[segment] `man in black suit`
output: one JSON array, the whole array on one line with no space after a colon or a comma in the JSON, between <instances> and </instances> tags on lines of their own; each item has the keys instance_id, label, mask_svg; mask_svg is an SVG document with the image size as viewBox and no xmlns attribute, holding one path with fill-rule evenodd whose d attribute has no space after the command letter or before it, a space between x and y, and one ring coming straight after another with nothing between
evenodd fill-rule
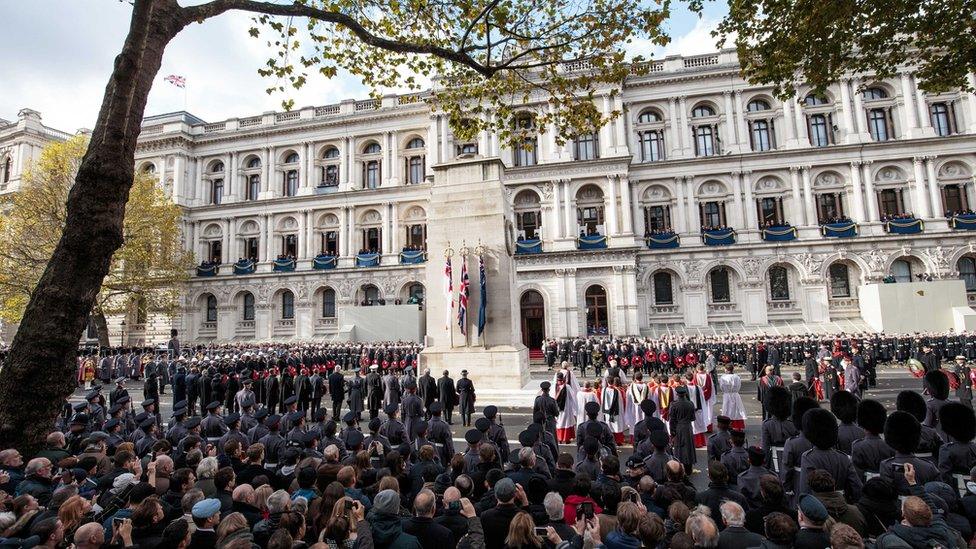
<instances>
[{"instance_id":1,"label":"man in black suit","mask_svg":"<svg viewBox=\"0 0 976 549\"><path fill-rule=\"evenodd\" d=\"M333 417L336 418L340 417L340 414L342 402L345 392L345 383L344 378L339 368L335 368L332 373L328 376L328 382L329 392L331 396L332 403Z\"/></svg>"}]
</instances>

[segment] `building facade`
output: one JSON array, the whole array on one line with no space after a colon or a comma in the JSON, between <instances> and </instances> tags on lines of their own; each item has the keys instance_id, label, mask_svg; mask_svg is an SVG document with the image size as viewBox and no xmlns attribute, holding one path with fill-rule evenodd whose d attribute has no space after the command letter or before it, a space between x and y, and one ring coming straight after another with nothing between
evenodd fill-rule
<instances>
[{"instance_id":1,"label":"building facade","mask_svg":"<svg viewBox=\"0 0 976 549\"><path fill-rule=\"evenodd\" d=\"M126 341L165 340L170 324L191 341L334 338L341 335L343 309L369 304L422 302L424 293L443 295L443 280L424 280L422 260L444 262L444 250L424 250L432 166L468 154L499 157L507 167L505 181L511 205L523 343L536 348L543 337L761 331L859 330L858 286L867 282L963 277L972 303L976 295L976 218L967 212L976 205L976 96L962 92L932 95L920 91L910 68L891 80L861 76L844 79L819 95L802 88L786 103L742 79L734 50L654 61L622 83L618 94L601 93L596 100L604 112L623 112L607 126L558 146L551 127L534 133L524 145L509 147L487 132L471 143L455 140L445 118L416 95L399 95L206 123L184 112L146 118L136 155L136 170L153 171L176 202L185 207L184 241L201 262L187 288L182 316L157 322L127 322ZM534 114L548 107L542 97L524 107L512 122L536 131Z\"/></svg>"}]
</instances>

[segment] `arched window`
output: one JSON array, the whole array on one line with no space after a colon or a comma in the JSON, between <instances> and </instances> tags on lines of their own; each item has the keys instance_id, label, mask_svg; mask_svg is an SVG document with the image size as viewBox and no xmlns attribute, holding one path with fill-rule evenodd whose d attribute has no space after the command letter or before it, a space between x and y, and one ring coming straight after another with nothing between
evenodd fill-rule
<instances>
[{"instance_id":1,"label":"arched window","mask_svg":"<svg viewBox=\"0 0 976 549\"><path fill-rule=\"evenodd\" d=\"M902 189L885 189L878 192L881 212L881 216L894 216L904 213Z\"/></svg>"},{"instance_id":2,"label":"arched window","mask_svg":"<svg viewBox=\"0 0 976 549\"><path fill-rule=\"evenodd\" d=\"M326 288L323 293L322 304L322 314L323 318L334 318L336 315L336 292L331 288Z\"/></svg>"},{"instance_id":3,"label":"arched window","mask_svg":"<svg viewBox=\"0 0 976 549\"><path fill-rule=\"evenodd\" d=\"M6 183L10 180L12 173L12 160L9 156L4 160L3 177L3 182Z\"/></svg>"},{"instance_id":4,"label":"arched window","mask_svg":"<svg viewBox=\"0 0 976 549\"><path fill-rule=\"evenodd\" d=\"M339 150L335 147L330 147L325 150L323 157L326 159L335 159L339 158L340 154Z\"/></svg>"},{"instance_id":5,"label":"arched window","mask_svg":"<svg viewBox=\"0 0 976 549\"><path fill-rule=\"evenodd\" d=\"M835 263L830 265L829 269L830 289L832 298L846 298L851 297L851 292L849 276L849 269L847 265L843 263Z\"/></svg>"},{"instance_id":6,"label":"arched window","mask_svg":"<svg viewBox=\"0 0 976 549\"><path fill-rule=\"evenodd\" d=\"M750 130L750 138L752 150L758 152L771 150L773 147L773 142L772 123L767 120L764 119L760 120L752 120L749 122Z\"/></svg>"},{"instance_id":7,"label":"arched window","mask_svg":"<svg viewBox=\"0 0 976 549\"><path fill-rule=\"evenodd\" d=\"M211 169L211 173L220 173L224 172L224 164L219 161L212 165Z\"/></svg>"},{"instance_id":8,"label":"arched window","mask_svg":"<svg viewBox=\"0 0 976 549\"><path fill-rule=\"evenodd\" d=\"M322 233L322 253L333 256L338 256L339 245L338 242L338 231L332 230Z\"/></svg>"},{"instance_id":9,"label":"arched window","mask_svg":"<svg viewBox=\"0 0 976 549\"><path fill-rule=\"evenodd\" d=\"M893 262L891 268L891 274L896 282L912 282L912 268L910 263L906 260L899 259Z\"/></svg>"},{"instance_id":10,"label":"arched window","mask_svg":"<svg viewBox=\"0 0 976 549\"><path fill-rule=\"evenodd\" d=\"M216 322L218 317L217 306L217 298L212 294L207 296L206 305L206 316L207 322Z\"/></svg>"},{"instance_id":11,"label":"arched window","mask_svg":"<svg viewBox=\"0 0 976 549\"><path fill-rule=\"evenodd\" d=\"M282 304L281 317L283 319L294 319L294 294L289 290L287 290L282 293L281 304Z\"/></svg>"},{"instance_id":12,"label":"arched window","mask_svg":"<svg viewBox=\"0 0 976 549\"><path fill-rule=\"evenodd\" d=\"M381 146L377 143L373 142L366 146L363 150L363 154L379 154L381 151Z\"/></svg>"},{"instance_id":13,"label":"arched window","mask_svg":"<svg viewBox=\"0 0 976 549\"><path fill-rule=\"evenodd\" d=\"M772 301L788 301L790 297L789 281L787 269L781 266L774 266L769 269L770 296Z\"/></svg>"},{"instance_id":14,"label":"arched window","mask_svg":"<svg viewBox=\"0 0 976 549\"><path fill-rule=\"evenodd\" d=\"M299 156L296 152L291 152L285 159L284 163L289 164L298 163L299 161Z\"/></svg>"},{"instance_id":15,"label":"arched window","mask_svg":"<svg viewBox=\"0 0 976 549\"><path fill-rule=\"evenodd\" d=\"M154 164L150 163L149 163L144 166L142 170L144 174L152 175L156 173L156 168Z\"/></svg>"},{"instance_id":16,"label":"arched window","mask_svg":"<svg viewBox=\"0 0 976 549\"><path fill-rule=\"evenodd\" d=\"M282 237L282 254L291 258L297 257L298 239L297 235L293 234L289 234Z\"/></svg>"},{"instance_id":17,"label":"arched window","mask_svg":"<svg viewBox=\"0 0 976 549\"><path fill-rule=\"evenodd\" d=\"M338 185L339 181L339 165L329 165L324 168L324 183L327 185Z\"/></svg>"},{"instance_id":18,"label":"arched window","mask_svg":"<svg viewBox=\"0 0 976 549\"><path fill-rule=\"evenodd\" d=\"M425 147L425 143L424 143L423 139L419 138L420 137L415 137L408 142L406 146L407 149L421 149Z\"/></svg>"},{"instance_id":19,"label":"arched window","mask_svg":"<svg viewBox=\"0 0 976 549\"><path fill-rule=\"evenodd\" d=\"M223 194L224 186L224 179L214 179L211 183L211 189L210 204L217 205L221 204Z\"/></svg>"},{"instance_id":20,"label":"arched window","mask_svg":"<svg viewBox=\"0 0 976 549\"><path fill-rule=\"evenodd\" d=\"M371 284L362 287L362 294L363 300L362 305L376 305L379 301L379 291L377 287Z\"/></svg>"},{"instance_id":21,"label":"arched window","mask_svg":"<svg viewBox=\"0 0 976 549\"><path fill-rule=\"evenodd\" d=\"M424 286L421 284L411 284L408 289L407 304L423 304L424 300L425 290Z\"/></svg>"},{"instance_id":22,"label":"arched window","mask_svg":"<svg viewBox=\"0 0 976 549\"><path fill-rule=\"evenodd\" d=\"M254 295L248 292L244 294L243 299L243 311L242 318L246 321L250 321L255 319L255 300Z\"/></svg>"},{"instance_id":23,"label":"arched window","mask_svg":"<svg viewBox=\"0 0 976 549\"><path fill-rule=\"evenodd\" d=\"M257 168L261 167L261 161L258 157L254 157L249 160L247 164L247 168Z\"/></svg>"},{"instance_id":24,"label":"arched window","mask_svg":"<svg viewBox=\"0 0 976 549\"><path fill-rule=\"evenodd\" d=\"M576 160L582 161L595 159L599 157L597 135L594 133L587 133L576 136L574 140L574 156Z\"/></svg>"},{"instance_id":25,"label":"arched window","mask_svg":"<svg viewBox=\"0 0 976 549\"><path fill-rule=\"evenodd\" d=\"M756 99L749 102L747 106L747 112L756 112L770 110L770 104L764 100L760 99Z\"/></svg>"},{"instance_id":26,"label":"arched window","mask_svg":"<svg viewBox=\"0 0 976 549\"><path fill-rule=\"evenodd\" d=\"M662 120L660 116L656 111L648 109L641 112L638 118L638 123L650 123L659 122Z\"/></svg>"},{"instance_id":27,"label":"arched window","mask_svg":"<svg viewBox=\"0 0 976 549\"><path fill-rule=\"evenodd\" d=\"M587 334L592 335L602 335L609 334L609 330L607 312L607 296L606 291L602 286L594 285L587 288L585 295Z\"/></svg>"},{"instance_id":28,"label":"arched window","mask_svg":"<svg viewBox=\"0 0 976 549\"><path fill-rule=\"evenodd\" d=\"M364 247L368 253L382 253L381 244L381 233L379 228L373 227L364 230Z\"/></svg>"},{"instance_id":29,"label":"arched window","mask_svg":"<svg viewBox=\"0 0 976 549\"><path fill-rule=\"evenodd\" d=\"M288 170L285 174L283 189L283 195L287 197L292 197L297 194L299 182L299 175L297 170Z\"/></svg>"},{"instance_id":30,"label":"arched window","mask_svg":"<svg viewBox=\"0 0 976 549\"><path fill-rule=\"evenodd\" d=\"M964 281L967 292L971 292L976 291L976 259L969 256L963 256L958 263L958 270L960 274L960 278Z\"/></svg>"},{"instance_id":31,"label":"arched window","mask_svg":"<svg viewBox=\"0 0 976 549\"><path fill-rule=\"evenodd\" d=\"M709 201L701 204L701 220L704 228L717 228L722 227L725 225L723 217L723 210L722 206L719 202Z\"/></svg>"},{"instance_id":32,"label":"arched window","mask_svg":"<svg viewBox=\"0 0 976 549\"><path fill-rule=\"evenodd\" d=\"M872 87L864 90L863 95L863 100L868 101L879 100L888 98L888 93L882 88L876 87Z\"/></svg>"},{"instance_id":33,"label":"arched window","mask_svg":"<svg viewBox=\"0 0 976 549\"><path fill-rule=\"evenodd\" d=\"M259 174L253 174L248 176L246 193L246 199L250 201L257 200L260 192L260 187L261 183Z\"/></svg>"},{"instance_id":34,"label":"arched window","mask_svg":"<svg viewBox=\"0 0 976 549\"><path fill-rule=\"evenodd\" d=\"M829 100L824 96L812 93L807 95L804 99L804 104L807 106L818 106L825 105L829 104Z\"/></svg>"},{"instance_id":35,"label":"arched window","mask_svg":"<svg viewBox=\"0 0 976 549\"><path fill-rule=\"evenodd\" d=\"M673 304L673 296L672 277L670 273L662 271L662 272L655 273L653 281L654 289L654 301L656 305L669 305Z\"/></svg>"},{"instance_id":36,"label":"arched window","mask_svg":"<svg viewBox=\"0 0 976 549\"><path fill-rule=\"evenodd\" d=\"M712 271L709 276L710 280L712 303L729 303L731 300L729 278L729 272L727 268L721 267Z\"/></svg>"},{"instance_id":37,"label":"arched window","mask_svg":"<svg viewBox=\"0 0 976 549\"><path fill-rule=\"evenodd\" d=\"M426 245L426 225L422 224L415 224L407 227L407 246L417 249L425 249Z\"/></svg>"},{"instance_id":38,"label":"arched window","mask_svg":"<svg viewBox=\"0 0 976 549\"><path fill-rule=\"evenodd\" d=\"M716 113L712 107L708 105L697 105L692 111L692 118L700 118L714 116Z\"/></svg>"}]
</instances>

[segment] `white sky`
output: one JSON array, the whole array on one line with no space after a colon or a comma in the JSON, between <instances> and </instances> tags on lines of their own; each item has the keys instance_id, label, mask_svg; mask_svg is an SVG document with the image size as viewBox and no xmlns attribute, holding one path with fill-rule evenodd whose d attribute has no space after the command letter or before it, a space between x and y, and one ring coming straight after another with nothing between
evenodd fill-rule
<instances>
[{"instance_id":1,"label":"white sky","mask_svg":"<svg viewBox=\"0 0 976 549\"><path fill-rule=\"evenodd\" d=\"M94 124L115 55L121 50L132 8L129 3L116 0L4 0L0 22L0 58L6 59L6 71L0 89L0 118L14 120L19 109L27 107L40 111L45 124L69 132ZM282 95L269 95L264 92L273 82L258 75L256 70L270 57L263 38L252 38L246 34L251 25L248 15L231 13L186 28L169 46L146 110L147 116L185 109L208 122L281 109ZM709 34L727 9L722 1L709 5L704 20L677 8L669 27L673 40L668 47L639 52L648 58L674 54L691 55L715 51L714 41ZM342 73L330 81L315 73L302 90L289 92L297 107L330 104L348 98L365 98L369 92L356 79ZM170 73L186 77L187 92L162 81ZM646 45L635 45L636 50L646 49Z\"/></svg>"}]
</instances>

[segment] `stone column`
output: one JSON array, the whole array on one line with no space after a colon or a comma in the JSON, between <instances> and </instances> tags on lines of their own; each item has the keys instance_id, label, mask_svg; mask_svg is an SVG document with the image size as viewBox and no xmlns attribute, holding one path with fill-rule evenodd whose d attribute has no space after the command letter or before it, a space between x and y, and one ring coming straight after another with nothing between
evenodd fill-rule
<instances>
[{"instance_id":1,"label":"stone column","mask_svg":"<svg viewBox=\"0 0 976 549\"><path fill-rule=\"evenodd\" d=\"M803 191L807 225L813 226L818 224L815 206L815 197L812 192L812 188L810 172L811 166L807 165L802 167L801 176L802 174Z\"/></svg>"},{"instance_id":2,"label":"stone column","mask_svg":"<svg viewBox=\"0 0 976 549\"><path fill-rule=\"evenodd\" d=\"M851 80L851 84L853 93L854 109L853 114L858 134L861 134L862 138L867 133L865 116L864 114L862 93L859 89L861 79L856 77Z\"/></svg>"},{"instance_id":3,"label":"stone column","mask_svg":"<svg viewBox=\"0 0 976 549\"><path fill-rule=\"evenodd\" d=\"M402 247L400 241L400 237L402 233L402 229L399 224L398 205L396 202L391 202L391 233L390 237L391 245L391 252L389 253L399 254Z\"/></svg>"},{"instance_id":4,"label":"stone column","mask_svg":"<svg viewBox=\"0 0 976 549\"><path fill-rule=\"evenodd\" d=\"M349 233L350 233L348 221L348 207L341 207L339 213L339 223L340 221L338 238L339 250L339 256L349 256L351 255L349 247Z\"/></svg>"},{"instance_id":5,"label":"stone column","mask_svg":"<svg viewBox=\"0 0 976 549\"><path fill-rule=\"evenodd\" d=\"M688 209L688 217L691 227L690 232L699 232L702 224L700 218L695 190L694 187L694 179L691 177L685 177L684 179L687 193Z\"/></svg>"},{"instance_id":6,"label":"stone column","mask_svg":"<svg viewBox=\"0 0 976 549\"><path fill-rule=\"evenodd\" d=\"M807 226L807 221L803 205L803 201L800 192L800 166L789 166L791 181L791 191L792 195L791 206L791 217L788 221L797 226Z\"/></svg>"},{"instance_id":7,"label":"stone column","mask_svg":"<svg viewBox=\"0 0 976 549\"><path fill-rule=\"evenodd\" d=\"M340 155L340 190L347 191L352 187L354 180L351 171L352 162L351 160L352 154L353 138L347 137L342 140Z\"/></svg>"},{"instance_id":8,"label":"stone column","mask_svg":"<svg viewBox=\"0 0 976 549\"><path fill-rule=\"evenodd\" d=\"M606 235L616 235L620 233L617 221L617 201L615 180L615 176L607 176L608 186L608 191L605 197L606 221L607 225L606 230Z\"/></svg>"},{"instance_id":9,"label":"stone column","mask_svg":"<svg viewBox=\"0 0 976 549\"><path fill-rule=\"evenodd\" d=\"M683 136L681 132L680 119L676 98L668 98L669 106L671 133L669 141L671 146L668 158L678 158L682 156L682 142Z\"/></svg>"},{"instance_id":10,"label":"stone column","mask_svg":"<svg viewBox=\"0 0 976 549\"><path fill-rule=\"evenodd\" d=\"M610 124L604 124L599 130L599 157L604 158L610 155L612 150L612 143L613 139ZM612 111L610 98L609 94L603 96L602 101L602 108L601 113L605 118Z\"/></svg>"},{"instance_id":11,"label":"stone column","mask_svg":"<svg viewBox=\"0 0 976 549\"><path fill-rule=\"evenodd\" d=\"M873 161L862 161L862 176L865 187L865 198L867 202L866 207L867 221L879 221L878 202L874 186L874 182L871 173L871 165Z\"/></svg>"},{"instance_id":12,"label":"stone column","mask_svg":"<svg viewBox=\"0 0 976 549\"><path fill-rule=\"evenodd\" d=\"M914 137L918 135L918 111L913 101L913 96L910 72L904 71L900 75L903 105L903 122L905 130L904 134L910 137Z\"/></svg>"},{"instance_id":13,"label":"stone column","mask_svg":"<svg viewBox=\"0 0 976 549\"><path fill-rule=\"evenodd\" d=\"M441 162L446 162L453 159L455 155L451 154L450 150L449 133L448 120L446 116L440 116L440 128L439 132L441 141Z\"/></svg>"},{"instance_id":14,"label":"stone column","mask_svg":"<svg viewBox=\"0 0 976 549\"><path fill-rule=\"evenodd\" d=\"M935 218L941 217L945 213L941 198L935 166L935 160L938 156L927 156L925 159L926 170L928 178L928 187L931 213L930 217Z\"/></svg>"},{"instance_id":15,"label":"stone column","mask_svg":"<svg viewBox=\"0 0 976 549\"><path fill-rule=\"evenodd\" d=\"M574 199L571 195L571 181L565 178L562 182L564 201L563 200L565 231L565 238L575 238L577 234L576 216L573 206Z\"/></svg>"},{"instance_id":16,"label":"stone column","mask_svg":"<svg viewBox=\"0 0 976 549\"><path fill-rule=\"evenodd\" d=\"M390 158L391 154L390 140L391 134L390 130L383 133L382 144L381 171L381 179L380 184L384 187L390 186L390 178L392 170L391 165L392 163Z\"/></svg>"},{"instance_id":17,"label":"stone column","mask_svg":"<svg viewBox=\"0 0 976 549\"><path fill-rule=\"evenodd\" d=\"M745 229L745 222L742 193L741 190L741 173L737 171L729 172L732 177L732 197L731 220L729 225L739 230Z\"/></svg>"},{"instance_id":18,"label":"stone column","mask_svg":"<svg viewBox=\"0 0 976 549\"><path fill-rule=\"evenodd\" d=\"M622 99L622 97L619 93L615 98L615 110L619 111L620 115L614 119L615 139L615 153L619 155L627 154L628 150L628 139L626 131L627 111Z\"/></svg>"},{"instance_id":19,"label":"stone column","mask_svg":"<svg viewBox=\"0 0 976 549\"><path fill-rule=\"evenodd\" d=\"M791 101L794 113L797 137L797 146L802 148L810 146L807 130L806 118L805 117L797 96L793 96L790 100Z\"/></svg>"},{"instance_id":20,"label":"stone column","mask_svg":"<svg viewBox=\"0 0 976 549\"><path fill-rule=\"evenodd\" d=\"M934 136L935 132L931 122L931 119L926 100L924 91L921 88L914 86L915 100L921 135L926 136Z\"/></svg>"},{"instance_id":21,"label":"stone column","mask_svg":"<svg viewBox=\"0 0 976 549\"><path fill-rule=\"evenodd\" d=\"M388 254L392 253L390 238L390 214L389 212L391 203L387 202L382 204L381 214L382 222L381 220L382 234L381 236L382 254Z\"/></svg>"},{"instance_id":22,"label":"stone column","mask_svg":"<svg viewBox=\"0 0 976 549\"><path fill-rule=\"evenodd\" d=\"M298 242L296 253L297 255L296 260L302 260L307 259L307 254L306 250L307 246L307 229L308 225L307 218L308 210L300 210L298 217L298 232L296 236Z\"/></svg>"},{"instance_id":23,"label":"stone column","mask_svg":"<svg viewBox=\"0 0 976 549\"><path fill-rule=\"evenodd\" d=\"M314 176L314 157L313 159L314 150L313 143L306 141L303 144L301 159L301 171L299 175L299 185L298 194L299 196L312 194L312 180Z\"/></svg>"},{"instance_id":24,"label":"stone column","mask_svg":"<svg viewBox=\"0 0 976 549\"><path fill-rule=\"evenodd\" d=\"M274 224L275 220L273 214L268 214L267 219L267 248L266 261L273 261L278 252L277 247L274 241L275 237L275 228Z\"/></svg>"},{"instance_id":25,"label":"stone column","mask_svg":"<svg viewBox=\"0 0 976 549\"><path fill-rule=\"evenodd\" d=\"M861 222L865 221L863 198L860 165L861 161L850 162L850 175L852 183L852 189L853 195L852 199L853 207L853 215L854 221Z\"/></svg>"},{"instance_id":26,"label":"stone column","mask_svg":"<svg viewBox=\"0 0 976 549\"><path fill-rule=\"evenodd\" d=\"M222 258L222 263L226 265L235 261L232 257L231 249L233 245L232 225L233 221L231 218L223 218L224 226Z\"/></svg>"},{"instance_id":27,"label":"stone column","mask_svg":"<svg viewBox=\"0 0 976 549\"><path fill-rule=\"evenodd\" d=\"M273 169L273 147L266 147L264 153L264 158L262 164L261 190L259 194L259 198L264 199L273 196L271 189Z\"/></svg>"},{"instance_id":28,"label":"stone column","mask_svg":"<svg viewBox=\"0 0 976 549\"><path fill-rule=\"evenodd\" d=\"M426 142L426 155L427 161L425 167L425 176L433 176L433 165L440 163L438 151L438 117L435 115L431 115Z\"/></svg>"},{"instance_id":29,"label":"stone column","mask_svg":"<svg viewBox=\"0 0 976 549\"><path fill-rule=\"evenodd\" d=\"M686 221L687 217L685 208L683 178L681 177L674 177L674 183L676 202L673 211L675 225L674 229L679 233L688 233L692 232L690 226Z\"/></svg>"},{"instance_id":30,"label":"stone column","mask_svg":"<svg viewBox=\"0 0 976 549\"><path fill-rule=\"evenodd\" d=\"M682 156L692 156L693 149L691 145L690 127L688 121L688 115L686 105L686 96L679 96L679 135L681 136L682 150Z\"/></svg>"},{"instance_id":31,"label":"stone column","mask_svg":"<svg viewBox=\"0 0 976 549\"><path fill-rule=\"evenodd\" d=\"M735 100L734 102L736 111L736 125L739 137L740 149L745 150L747 145L749 142L749 132L745 117L745 107L742 101L742 94L741 90L737 90L734 92Z\"/></svg>"},{"instance_id":32,"label":"stone column","mask_svg":"<svg viewBox=\"0 0 976 549\"><path fill-rule=\"evenodd\" d=\"M924 218L930 218L932 209L929 200L929 196L926 190L926 179L923 164L925 160L925 156L915 156L913 160L915 183L915 205L912 209L917 216Z\"/></svg>"},{"instance_id":33,"label":"stone column","mask_svg":"<svg viewBox=\"0 0 976 549\"><path fill-rule=\"evenodd\" d=\"M306 232L304 237L305 245L304 247L306 259L314 257L316 255L315 246L315 210L304 210L307 219L306 222Z\"/></svg>"},{"instance_id":34,"label":"stone column","mask_svg":"<svg viewBox=\"0 0 976 549\"><path fill-rule=\"evenodd\" d=\"M259 219L260 223L259 242L259 256L258 261L269 261L268 229L269 223L269 214L264 214Z\"/></svg>"},{"instance_id":35,"label":"stone column","mask_svg":"<svg viewBox=\"0 0 976 549\"><path fill-rule=\"evenodd\" d=\"M199 221L192 222L192 227L190 237L191 252L195 255L194 259L198 264L204 256L201 252L200 232L201 222Z\"/></svg>"},{"instance_id":36,"label":"stone column","mask_svg":"<svg viewBox=\"0 0 976 549\"><path fill-rule=\"evenodd\" d=\"M239 164L240 160L238 152L234 151L230 156L229 166L230 168L230 174L225 183L224 197L226 202L235 202L244 198L244 193L240 192L240 189L243 189L239 172ZM176 161L179 162L179 157Z\"/></svg>"},{"instance_id":37,"label":"stone column","mask_svg":"<svg viewBox=\"0 0 976 549\"><path fill-rule=\"evenodd\" d=\"M621 198L621 206L623 221L623 226L620 232L626 235L631 235L634 233L633 222L633 211L631 205L631 189L629 179L626 175L618 176L619 180L619 191Z\"/></svg>"},{"instance_id":38,"label":"stone column","mask_svg":"<svg viewBox=\"0 0 976 549\"><path fill-rule=\"evenodd\" d=\"M756 217L756 206L753 194L753 188L751 180L751 170L746 170L742 172L742 183L745 193L745 205L747 228L749 230L756 230L758 225Z\"/></svg>"},{"instance_id":39,"label":"stone column","mask_svg":"<svg viewBox=\"0 0 976 549\"><path fill-rule=\"evenodd\" d=\"M782 102L783 113L784 141L783 145L787 148L793 148L797 146L795 129L794 127L795 117L793 111L793 107L792 98Z\"/></svg>"},{"instance_id":40,"label":"stone column","mask_svg":"<svg viewBox=\"0 0 976 549\"><path fill-rule=\"evenodd\" d=\"M841 95L841 101L842 117L844 129L844 142L849 143L856 142L857 129L854 122L854 115L852 109L849 85L849 79L842 78L839 83Z\"/></svg>"},{"instance_id":41,"label":"stone column","mask_svg":"<svg viewBox=\"0 0 976 549\"><path fill-rule=\"evenodd\" d=\"M725 142L726 146L724 151L739 152L742 148L742 144L744 143L743 136L737 136L736 131L735 113L733 108L731 91L725 90L723 94L725 113L725 132L726 138Z\"/></svg>"},{"instance_id":42,"label":"stone column","mask_svg":"<svg viewBox=\"0 0 976 549\"><path fill-rule=\"evenodd\" d=\"M566 337L575 337L586 330L580 330L581 321L579 301L577 296L576 268L569 268L564 270L563 283L563 301L565 308L566 316L565 320L566 324Z\"/></svg>"}]
</instances>

